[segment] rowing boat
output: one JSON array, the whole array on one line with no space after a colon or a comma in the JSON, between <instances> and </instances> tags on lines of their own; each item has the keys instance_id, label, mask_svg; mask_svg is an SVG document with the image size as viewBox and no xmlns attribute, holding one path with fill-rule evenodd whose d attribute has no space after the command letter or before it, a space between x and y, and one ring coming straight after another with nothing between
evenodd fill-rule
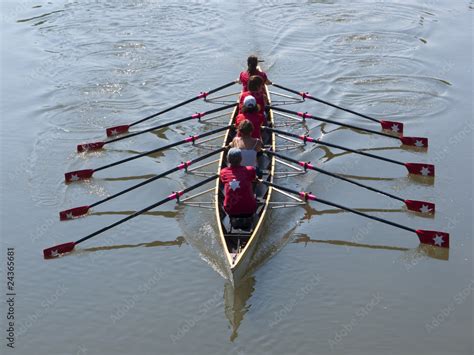
<instances>
[{"instance_id":1,"label":"rowing boat","mask_svg":"<svg viewBox=\"0 0 474 355\"><path fill-rule=\"evenodd\" d=\"M265 220L269 212L269 204L271 199L273 188L266 185L259 185L256 190L257 202L257 210L250 229L246 230L237 229L233 228L228 217L223 208L224 198L224 185L218 180L216 184L214 203L215 203L215 213L218 227L219 239L223 249L227 265L231 272L233 282L236 283L244 277L249 268L252 256L255 251L257 242L262 232ZM263 156L258 159L258 166L264 173L263 179L271 183L274 177L275 158ZM265 147L275 149L275 134L272 132L263 137ZM226 150L220 154L217 173L220 174L221 169L227 166L226 159ZM223 141L223 147L228 146L231 142L235 135L235 130L228 130ZM233 124L238 113L238 106L233 111L231 115L229 124ZM270 110L267 117L268 122L273 126L273 112ZM270 102L270 96L267 86L264 88Z\"/></svg>"},{"instance_id":2,"label":"rowing boat","mask_svg":"<svg viewBox=\"0 0 474 355\"><path fill-rule=\"evenodd\" d=\"M200 99L216 103L216 97L210 99L209 95L233 85L235 80L161 111L126 125L111 127L106 130L107 136L122 135L105 141L81 144L77 145L77 152L82 153L101 149L106 145L142 134L187 121L195 119L233 107L229 125L210 130L198 135L193 135L160 147L93 169L83 169L65 173L65 182L69 184L82 180L91 179L94 173L120 164L151 155L185 144L195 144L199 139L200 144L218 138L211 136L225 131L222 147L188 161L94 203L65 210L59 213L60 221L81 217L89 214L90 209L119 196L180 170L197 173L198 167L188 170L189 166L219 153L217 173L204 171L199 174L209 177L193 185L172 193L164 198L136 212L75 241L57 245L43 250L44 259L56 258L74 250L75 246L144 213L173 200L184 202L214 190L214 202L200 202L188 205L213 207L216 216L219 238L223 249L225 262L230 272L229 277L234 284L248 276L258 242L261 237L270 208L298 206L313 201L327 205L416 234L422 244L449 249L449 233L433 230L417 229L323 199L309 192L301 191L274 184L273 180L277 172L278 177L304 174L309 171L315 171L380 194L405 204L406 210L417 214L434 215L436 204L425 201L407 199L361 183L357 181L285 155L276 150L275 138L284 139L290 142L289 146L279 145L279 150L295 149L308 143L331 147L381 161L405 167L410 175L422 179L429 179L421 181L432 183L435 175L435 165L425 163L408 163L336 144L306 135L301 135L275 128L274 114L290 119L294 123L304 123L306 118L383 136L400 141L401 145L400 149L413 149L425 151L428 146L428 139L423 137L408 137L401 134L404 125L400 122L380 120L314 97L308 93L292 89L273 83L275 87L311 100L316 101L380 124L383 131L392 128L391 134L340 122L306 113L293 111L276 107L270 107L274 112L270 111L267 118L268 122L264 130L263 143L267 149L258 161L259 168L264 174L256 188L257 210L249 224L237 223L225 213L223 206L224 198L224 186L218 181L215 187L186 198L179 199L184 195L216 180L226 163L225 147L229 145L236 133L232 127L237 115L236 103L192 115L138 131L129 132L130 127ZM276 92L272 92L273 96L282 96L285 100L274 100L273 104L278 106L288 103L303 102L296 98ZM280 193L294 201L292 203L271 201L273 193ZM275 161L294 171L275 172ZM280 126L289 125L279 120ZM209 162L200 167L207 166L215 162ZM267 98L270 91L265 87ZM216 116L205 120L215 119L222 116ZM219 96L222 97L234 96L235 94ZM203 137L210 137L202 142Z\"/></svg>"}]
</instances>

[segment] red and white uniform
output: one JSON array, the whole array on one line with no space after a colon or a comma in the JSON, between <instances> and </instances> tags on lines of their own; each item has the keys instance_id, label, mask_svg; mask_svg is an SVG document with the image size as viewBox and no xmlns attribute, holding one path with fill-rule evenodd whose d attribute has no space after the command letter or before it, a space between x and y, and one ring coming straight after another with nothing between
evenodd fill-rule
<instances>
[{"instance_id":1,"label":"red and white uniform","mask_svg":"<svg viewBox=\"0 0 474 355\"><path fill-rule=\"evenodd\" d=\"M251 137L256 138L261 138L261 126L263 125L264 121L264 117L263 113L259 112L256 112L252 113L241 113L237 115L235 123L236 128L239 124L246 119L253 123L254 128L252 132Z\"/></svg>"},{"instance_id":2,"label":"red and white uniform","mask_svg":"<svg viewBox=\"0 0 474 355\"><path fill-rule=\"evenodd\" d=\"M255 213L257 206L253 191L252 182L255 180L256 176L255 168L250 166L240 166L236 167L227 167L222 169L220 175L220 179L224 186L224 191L225 195L224 202L224 209L229 216L247 215Z\"/></svg>"},{"instance_id":3,"label":"red and white uniform","mask_svg":"<svg viewBox=\"0 0 474 355\"><path fill-rule=\"evenodd\" d=\"M251 75L248 71L242 71L240 74L239 79L242 84L242 91L247 91L248 89L247 87L248 81ZM256 74L253 74L261 77L264 85L267 80L267 76L266 73L261 71L257 70Z\"/></svg>"},{"instance_id":4,"label":"red and white uniform","mask_svg":"<svg viewBox=\"0 0 474 355\"><path fill-rule=\"evenodd\" d=\"M256 100L259 110L260 113L263 113L265 109L265 95L261 92L257 92L245 91L241 93L241 95L239 105L239 110L241 111L243 104L245 98L249 96L253 96Z\"/></svg>"}]
</instances>

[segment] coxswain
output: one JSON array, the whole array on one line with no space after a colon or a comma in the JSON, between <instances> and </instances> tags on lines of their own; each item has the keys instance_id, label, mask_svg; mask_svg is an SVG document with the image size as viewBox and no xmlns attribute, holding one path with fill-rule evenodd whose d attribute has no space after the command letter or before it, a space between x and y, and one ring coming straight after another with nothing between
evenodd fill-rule
<instances>
[{"instance_id":1,"label":"coxswain","mask_svg":"<svg viewBox=\"0 0 474 355\"><path fill-rule=\"evenodd\" d=\"M230 166L221 169L220 175L220 179L224 186L224 210L230 217L245 218L253 216L257 208L256 199L253 190L253 183L256 179L256 175L255 168L251 166L241 166L242 154L240 148L230 148L227 154L227 159Z\"/></svg>"},{"instance_id":2,"label":"coxswain","mask_svg":"<svg viewBox=\"0 0 474 355\"><path fill-rule=\"evenodd\" d=\"M264 122L264 113L259 112L256 100L253 96L249 95L243 101L241 112L237 116L235 120L235 126L238 127L241 122L245 120L249 120L253 125L253 130L250 137L261 139L261 127Z\"/></svg>"},{"instance_id":3,"label":"coxswain","mask_svg":"<svg viewBox=\"0 0 474 355\"><path fill-rule=\"evenodd\" d=\"M258 177L261 178L262 175L257 165L257 153L261 151L263 147L262 141L257 138L253 138L251 135L254 128L252 122L246 119L239 123L237 128L238 134L233 140L230 144L230 147L235 148L240 148L242 157L241 166L251 166L255 167L256 171Z\"/></svg>"},{"instance_id":4,"label":"coxswain","mask_svg":"<svg viewBox=\"0 0 474 355\"><path fill-rule=\"evenodd\" d=\"M270 80L268 78L266 73L258 69L257 70L258 63L259 61L257 56L253 55L252 55L248 57L247 62L248 67L246 71L242 71L239 76L238 82L242 84L242 91L246 91L248 90L247 85L250 77L254 75L256 75L262 78L264 84L270 85L272 84Z\"/></svg>"}]
</instances>

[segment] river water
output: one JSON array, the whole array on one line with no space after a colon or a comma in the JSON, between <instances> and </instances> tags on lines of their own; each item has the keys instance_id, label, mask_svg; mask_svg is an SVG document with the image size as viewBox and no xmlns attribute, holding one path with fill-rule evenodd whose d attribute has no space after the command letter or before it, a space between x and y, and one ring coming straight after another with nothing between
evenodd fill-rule
<instances>
[{"instance_id":1,"label":"river water","mask_svg":"<svg viewBox=\"0 0 474 355\"><path fill-rule=\"evenodd\" d=\"M473 1L241 1L237 3L221 1L3 1L1 10L1 212L2 270L6 270L9 249L14 256L14 303L9 306L7 274L2 272L1 354L404 354L472 354L473 272L472 255ZM415 235L316 203L303 208L275 210L260 243L249 278L235 286L226 280L211 211L180 206L170 203L79 245L74 253L55 260L43 261L42 248L75 240L159 200L171 192L199 180L178 173L95 208L91 217L60 223L57 211L94 202L206 151L184 146L96 173L90 182L64 185L63 172L107 164L208 129L197 122L185 123L108 146L103 152L76 155L75 144L103 139L105 127L128 123L235 79L251 52L260 56L272 81L376 117L404 122L407 135L430 137L430 148L426 152L402 149L392 139L307 121L311 136L403 161L435 163L437 175L433 182L407 178L405 168L338 151L310 146L286 153L402 197L437 202L437 213L430 219L408 213L399 202L318 174L279 179L279 183L310 191L324 198L415 228L441 230L451 233L450 251L421 248ZM288 107L374 129L377 124L308 100ZM143 124L144 128L214 107L198 101ZM8 340L9 314L14 314L14 339Z\"/></svg>"}]
</instances>

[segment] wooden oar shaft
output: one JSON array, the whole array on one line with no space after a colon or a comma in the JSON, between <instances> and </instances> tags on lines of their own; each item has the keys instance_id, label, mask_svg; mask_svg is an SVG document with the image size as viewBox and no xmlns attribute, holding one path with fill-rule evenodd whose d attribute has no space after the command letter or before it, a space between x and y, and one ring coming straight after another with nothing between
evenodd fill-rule
<instances>
[{"instance_id":1,"label":"wooden oar shaft","mask_svg":"<svg viewBox=\"0 0 474 355\"><path fill-rule=\"evenodd\" d=\"M356 181L328 171L324 170L313 165L302 162L287 156L282 155L278 153L270 151L266 151L266 154L273 155L281 159L286 160L295 164L297 164L307 169L313 170L326 175L345 181L363 188L382 194L389 197L400 201L405 202L405 199L381 190L372 187L358 182Z\"/></svg>"},{"instance_id":2,"label":"wooden oar shaft","mask_svg":"<svg viewBox=\"0 0 474 355\"><path fill-rule=\"evenodd\" d=\"M232 126L226 126L210 131L206 132L197 136L192 136L183 140L178 141L164 146L156 149L139 154L110 164L94 169L94 172L102 170L136 159L171 148L187 143L196 139L202 138L228 129Z\"/></svg>"},{"instance_id":3,"label":"wooden oar shaft","mask_svg":"<svg viewBox=\"0 0 474 355\"><path fill-rule=\"evenodd\" d=\"M188 166L200 161L204 160L210 157L223 151L226 148L220 148L213 151L194 159L193 159L161 173L142 182L132 186L115 194L94 203L89 206L91 208L101 204L117 197L145 185L157 180L170 174L177 171L187 168Z\"/></svg>"},{"instance_id":4,"label":"wooden oar shaft","mask_svg":"<svg viewBox=\"0 0 474 355\"><path fill-rule=\"evenodd\" d=\"M148 116L144 118L134 122L129 125L131 127L138 124L155 117L162 114L166 113L181 106L183 106L187 104L197 100L201 98L205 98L206 96L221 90L235 84L235 80L226 84L211 90L205 93L202 93L192 98L179 103L173 106L163 110L159 112Z\"/></svg>"},{"instance_id":5,"label":"wooden oar shaft","mask_svg":"<svg viewBox=\"0 0 474 355\"><path fill-rule=\"evenodd\" d=\"M144 213L178 197L201 186L202 186L218 177L218 175L214 175L196 184L182 190L178 192L172 194L161 200L157 202L118 221L99 230L84 237L75 242L76 245L83 242L114 227L119 225Z\"/></svg>"},{"instance_id":6,"label":"wooden oar shaft","mask_svg":"<svg viewBox=\"0 0 474 355\"><path fill-rule=\"evenodd\" d=\"M203 116L211 114L231 108L236 106L238 103L234 103L204 112L200 113L201 114L192 115L179 119L166 123L136 132L132 133L106 141L104 145L139 135L156 130L176 124L191 120L192 119L199 118Z\"/></svg>"},{"instance_id":7,"label":"wooden oar shaft","mask_svg":"<svg viewBox=\"0 0 474 355\"><path fill-rule=\"evenodd\" d=\"M370 120L372 121L381 123L381 121L372 117L366 115L352 110L348 109L342 107L321 99L312 96L307 93L297 91L297 90L292 89L273 83L273 87L274 86L281 89L301 96L304 98L308 98L321 103L353 114Z\"/></svg>"},{"instance_id":8,"label":"wooden oar shaft","mask_svg":"<svg viewBox=\"0 0 474 355\"><path fill-rule=\"evenodd\" d=\"M395 160L387 158L357 150L327 142L304 135L299 135L292 133L268 127L261 127L264 129L269 130L273 132L292 137L297 138L306 142L308 141L327 146L347 151L357 154L367 156L376 159L381 160L399 165L405 166L405 163Z\"/></svg>"},{"instance_id":9,"label":"wooden oar shaft","mask_svg":"<svg viewBox=\"0 0 474 355\"><path fill-rule=\"evenodd\" d=\"M340 126L349 128L363 131L378 135L384 136L389 138L394 139L400 140L400 138L396 136L386 133L374 130L356 126L349 124L343 123L333 120L301 112L294 111L278 107L273 107L269 107L276 111L284 112L290 114L296 115L301 117L304 119L308 118L323 122L334 124Z\"/></svg>"},{"instance_id":10,"label":"wooden oar shaft","mask_svg":"<svg viewBox=\"0 0 474 355\"><path fill-rule=\"evenodd\" d=\"M310 199L315 201L341 209L364 217L384 223L392 226L412 232L417 234L417 230L388 220L370 215L356 210L348 207L337 204L317 197L313 195L309 194ZM296 195L300 196L303 194L307 194L286 187L274 184L267 181L261 181L265 184Z\"/></svg>"}]
</instances>

